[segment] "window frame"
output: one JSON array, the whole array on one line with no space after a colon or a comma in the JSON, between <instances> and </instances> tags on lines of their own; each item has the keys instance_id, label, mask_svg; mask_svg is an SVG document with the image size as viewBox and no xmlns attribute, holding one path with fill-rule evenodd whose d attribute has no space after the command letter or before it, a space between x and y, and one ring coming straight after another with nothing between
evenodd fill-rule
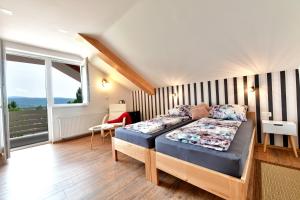
<instances>
[{"instance_id":1,"label":"window frame","mask_svg":"<svg viewBox=\"0 0 300 200\"><path fill-rule=\"evenodd\" d=\"M54 62L58 62L67 64L76 65L80 67L80 74L81 86L83 97L83 101L82 103L62 104L56 104L54 103L53 86L53 80L51 76L51 80L52 98L52 107L55 108L69 107L88 106L89 104L89 100L88 95L89 97L89 92L85 93L83 92L87 90L88 90L88 86L83 79L83 73L86 73L87 75L86 77L87 79L86 81L88 82L88 76L87 66L85 63L84 65L82 64L85 60L84 58L83 61L79 62L80 61L72 61L63 59L59 59L55 58L56 59L51 59L51 68L50 72L52 77L53 64L52 66L53 61Z\"/></svg>"},{"instance_id":2,"label":"window frame","mask_svg":"<svg viewBox=\"0 0 300 200\"><path fill-rule=\"evenodd\" d=\"M89 76L88 71L87 58L83 58L82 60L77 60L60 57L50 56L35 53L31 52L20 51L15 49L6 48L6 50L5 54L10 54L25 57L42 60L46 61L45 62L45 86L47 102L47 107L56 108L81 107L85 107L89 105L90 101L89 96L90 96L89 85ZM60 62L68 64L78 65L80 68L81 88L86 92L83 92L83 102L81 103L67 104L54 104L53 87L52 71L53 65L52 67L52 62ZM83 80L83 73L85 73L86 80Z\"/></svg>"}]
</instances>

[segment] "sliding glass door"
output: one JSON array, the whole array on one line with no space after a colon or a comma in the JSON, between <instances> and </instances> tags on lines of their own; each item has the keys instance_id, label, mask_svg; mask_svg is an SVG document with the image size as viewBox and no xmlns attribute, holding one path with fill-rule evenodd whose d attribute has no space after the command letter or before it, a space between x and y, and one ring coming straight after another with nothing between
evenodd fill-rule
<instances>
[{"instance_id":1,"label":"sliding glass door","mask_svg":"<svg viewBox=\"0 0 300 200\"><path fill-rule=\"evenodd\" d=\"M10 145L11 148L15 148L48 141L48 129L47 108L46 85L45 87L46 79L46 73L45 60L37 58L13 54L6 54L6 87L8 103L9 119Z\"/></svg>"},{"instance_id":2,"label":"sliding glass door","mask_svg":"<svg viewBox=\"0 0 300 200\"><path fill-rule=\"evenodd\" d=\"M57 130L58 119L53 117L53 108L59 109L63 107L70 107L87 105L89 100L87 58L83 63L81 59L75 60L69 59L68 56L56 57L40 54L38 49L33 49L37 52L31 52L21 49L17 49L13 46L9 46L9 43L2 44L0 39L1 54L0 65L1 74L0 117L0 153L4 153L5 157L8 158L11 149L38 143L50 141L51 142L63 138Z\"/></svg>"}]
</instances>

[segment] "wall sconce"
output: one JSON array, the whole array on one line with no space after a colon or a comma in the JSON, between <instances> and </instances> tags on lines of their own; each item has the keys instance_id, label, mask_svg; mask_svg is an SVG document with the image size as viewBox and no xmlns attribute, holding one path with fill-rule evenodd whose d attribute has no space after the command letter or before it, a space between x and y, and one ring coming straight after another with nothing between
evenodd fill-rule
<instances>
[{"instance_id":1,"label":"wall sconce","mask_svg":"<svg viewBox=\"0 0 300 200\"><path fill-rule=\"evenodd\" d=\"M251 86L250 91L251 92L255 92L256 89L255 86Z\"/></svg>"},{"instance_id":2,"label":"wall sconce","mask_svg":"<svg viewBox=\"0 0 300 200\"><path fill-rule=\"evenodd\" d=\"M171 94L172 97L175 98L177 97L177 93L175 93Z\"/></svg>"},{"instance_id":3,"label":"wall sconce","mask_svg":"<svg viewBox=\"0 0 300 200\"><path fill-rule=\"evenodd\" d=\"M103 88L107 88L111 85L110 84L106 79L102 79L101 86Z\"/></svg>"}]
</instances>

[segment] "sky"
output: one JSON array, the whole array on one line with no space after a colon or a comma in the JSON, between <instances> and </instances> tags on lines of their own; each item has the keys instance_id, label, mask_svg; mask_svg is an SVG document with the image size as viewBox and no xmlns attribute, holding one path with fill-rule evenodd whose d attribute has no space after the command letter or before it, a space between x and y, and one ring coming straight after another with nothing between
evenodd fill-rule
<instances>
[{"instance_id":1,"label":"sky","mask_svg":"<svg viewBox=\"0 0 300 200\"><path fill-rule=\"evenodd\" d=\"M7 71L6 75L7 93L8 97L14 96L31 97L46 97L45 74L45 66L33 64L7 61L7 68L6 66ZM53 90L53 96L56 97L72 98L76 98L76 93L77 89L81 86L80 82L74 79L54 68L52 68Z\"/></svg>"}]
</instances>

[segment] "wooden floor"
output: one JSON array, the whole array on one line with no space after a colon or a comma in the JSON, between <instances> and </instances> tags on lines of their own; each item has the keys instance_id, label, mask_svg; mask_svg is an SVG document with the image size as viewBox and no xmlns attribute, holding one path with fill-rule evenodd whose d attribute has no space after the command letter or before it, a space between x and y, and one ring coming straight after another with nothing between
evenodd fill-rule
<instances>
[{"instance_id":1,"label":"wooden floor","mask_svg":"<svg viewBox=\"0 0 300 200\"><path fill-rule=\"evenodd\" d=\"M49 144L13 152L7 165L0 166L0 199L28 199L32 200L37 199L137 199L206 199L218 200L219 198L209 193L195 187L170 175L161 172L161 182L160 186L156 186L145 180L144 175L144 165L141 163L124 155L120 154L120 161L116 163L112 161L110 141L106 140L105 144L101 144L99 140L95 140L94 150L90 150L89 141L89 137L79 139L53 145ZM259 146L256 150L256 158L265 158L268 156L261 154ZM290 160L295 166L299 166L299 159L296 161Z\"/></svg>"},{"instance_id":2,"label":"wooden floor","mask_svg":"<svg viewBox=\"0 0 300 200\"><path fill-rule=\"evenodd\" d=\"M287 149L286 148L274 147L268 147L266 151L267 152L263 152L263 145L256 145L255 152L255 158L258 160L273 164L291 168L300 169L300 158L296 158L291 148Z\"/></svg>"}]
</instances>

